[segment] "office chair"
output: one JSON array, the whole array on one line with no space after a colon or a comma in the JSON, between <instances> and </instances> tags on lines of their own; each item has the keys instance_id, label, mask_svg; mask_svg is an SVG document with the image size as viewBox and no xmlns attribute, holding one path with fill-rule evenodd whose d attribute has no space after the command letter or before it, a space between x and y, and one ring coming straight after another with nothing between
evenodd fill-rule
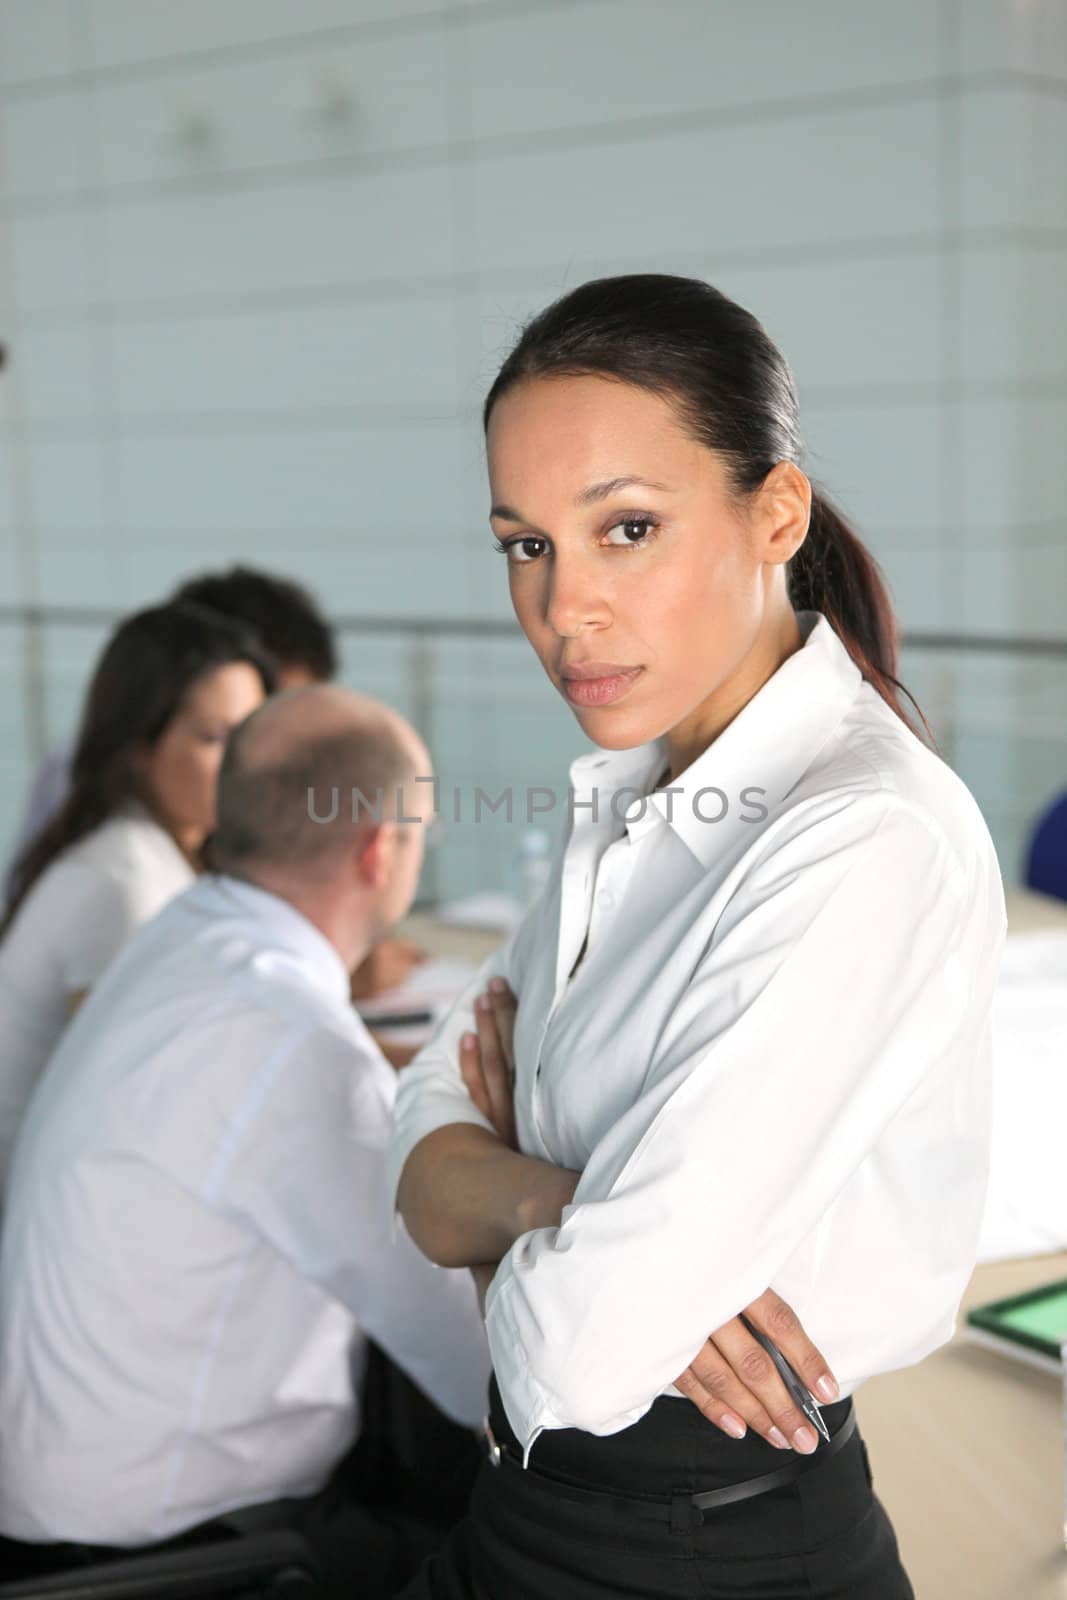
<instances>
[{"instance_id":1,"label":"office chair","mask_svg":"<svg viewBox=\"0 0 1067 1600\"><path fill-rule=\"evenodd\" d=\"M310 1546L301 1536L288 1530L226 1537L205 1544L157 1552L149 1551L95 1564L0 1583L0 1600L306 1600L318 1593L317 1564ZM358 1586L353 1587L353 1600L358 1600Z\"/></svg>"},{"instance_id":2,"label":"office chair","mask_svg":"<svg viewBox=\"0 0 1067 1600\"><path fill-rule=\"evenodd\" d=\"M1027 886L1039 892L1067 901L1067 793L1057 797L1039 818L1033 830L1029 843L1024 877Z\"/></svg>"}]
</instances>

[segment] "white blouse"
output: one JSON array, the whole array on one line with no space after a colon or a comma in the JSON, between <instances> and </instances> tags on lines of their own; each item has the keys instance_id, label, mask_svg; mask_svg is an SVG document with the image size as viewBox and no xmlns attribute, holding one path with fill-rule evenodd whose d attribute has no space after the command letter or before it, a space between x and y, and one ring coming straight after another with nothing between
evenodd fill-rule
<instances>
[{"instance_id":1,"label":"white blouse","mask_svg":"<svg viewBox=\"0 0 1067 1600\"><path fill-rule=\"evenodd\" d=\"M542 1429L576 1427L605 1436L636 1422L696 1356L707 1337L771 1286L793 1306L848 1395L867 1376L916 1362L949 1338L976 1252L988 1164L991 1001L1007 923L995 849L976 803L960 779L905 726L867 682L821 613L799 613L804 642L670 789L650 794L668 759L663 738L627 751L594 750L571 763L572 812L553 877L510 941L491 957L400 1080L389 1165L392 1198L408 1153L423 1136L449 1122L489 1125L465 1092L458 1066L458 1037L473 1024L473 999L491 975L504 974L517 995L515 1099L520 1150L582 1173L560 1225L526 1232L503 1258L486 1297L487 1336L506 1412L526 1454Z\"/></svg>"},{"instance_id":2,"label":"white blouse","mask_svg":"<svg viewBox=\"0 0 1067 1600\"><path fill-rule=\"evenodd\" d=\"M91 988L136 929L194 881L195 872L171 835L140 804L133 803L69 847L46 869L24 900L0 947L0 1185L6 1177L14 1141L32 1091L69 1018L71 997Z\"/></svg>"}]
</instances>

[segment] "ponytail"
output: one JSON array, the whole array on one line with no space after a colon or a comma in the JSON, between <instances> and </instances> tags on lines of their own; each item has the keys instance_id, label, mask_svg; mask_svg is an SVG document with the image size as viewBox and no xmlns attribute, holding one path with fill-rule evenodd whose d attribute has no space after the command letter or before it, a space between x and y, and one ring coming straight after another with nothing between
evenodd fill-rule
<instances>
[{"instance_id":1,"label":"ponytail","mask_svg":"<svg viewBox=\"0 0 1067 1600\"><path fill-rule=\"evenodd\" d=\"M938 747L921 709L897 678L899 631L889 594L879 565L827 495L813 486L810 521L807 536L788 566L789 597L795 611L812 610L824 615L862 674L894 712L915 732L919 731L902 706L900 694L908 696L934 749Z\"/></svg>"}]
</instances>

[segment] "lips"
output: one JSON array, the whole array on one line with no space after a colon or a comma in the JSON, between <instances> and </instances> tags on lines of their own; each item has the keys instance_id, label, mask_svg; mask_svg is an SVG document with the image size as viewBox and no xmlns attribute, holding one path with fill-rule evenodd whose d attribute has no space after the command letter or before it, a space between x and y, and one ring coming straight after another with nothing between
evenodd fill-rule
<instances>
[{"instance_id":1,"label":"lips","mask_svg":"<svg viewBox=\"0 0 1067 1600\"><path fill-rule=\"evenodd\" d=\"M563 677L563 686L568 700L575 706L602 706L615 702L627 693L644 669L640 667L609 670L600 676ZM595 670L600 671L599 664L592 664Z\"/></svg>"},{"instance_id":2,"label":"lips","mask_svg":"<svg viewBox=\"0 0 1067 1600\"><path fill-rule=\"evenodd\" d=\"M560 670L563 678L570 680L587 680L600 679L617 676L636 670L632 665L594 660L563 665Z\"/></svg>"}]
</instances>

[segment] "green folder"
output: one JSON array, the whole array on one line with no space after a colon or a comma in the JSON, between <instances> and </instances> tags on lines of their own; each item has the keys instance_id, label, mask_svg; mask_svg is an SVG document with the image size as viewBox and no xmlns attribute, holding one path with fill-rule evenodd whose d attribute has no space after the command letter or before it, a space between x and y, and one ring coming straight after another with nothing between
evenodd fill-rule
<instances>
[{"instance_id":1,"label":"green folder","mask_svg":"<svg viewBox=\"0 0 1067 1600\"><path fill-rule=\"evenodd\" d=\"M1061 1280L1026 1292L973 1308L966 1315L966 1332L983 1344L991 1345L1036 1365L1062 1369L1061 1347L1067 1340L1067 1280Z\"/></svg>"}]
</instances>

